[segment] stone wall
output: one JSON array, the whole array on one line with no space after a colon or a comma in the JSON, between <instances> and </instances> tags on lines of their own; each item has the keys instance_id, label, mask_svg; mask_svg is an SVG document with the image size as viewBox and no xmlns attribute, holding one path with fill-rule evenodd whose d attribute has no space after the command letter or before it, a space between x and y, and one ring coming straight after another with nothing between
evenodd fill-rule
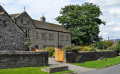
<instances>
[{"instance_id":1,"label":"stone wall","mask_svg":"<svg viewBox=\"0 0 120 74\"><path fill-rule=\"evenodd\" d=\"M34 27L33 22L31 18L27 13L28 12L24 12L20 14L19 15L21 16L17 16L15 19L15 23L19 26L24 30L29 30L29 36L30 34L29 38L24 37L26 38L24 38L26 43L27 42L28 42L30 47L29 48L30 52L31 51L31 47L34 47L35 45L35 41L36 43L35 38L36 37L35 33L36 35L35 30L35 25ZM21 20L23 20L22 24L21 21ZM28 22L29 22L29 23L28 24Z\"/></svg>"},{"instance_id":2,"label":"stone wall","mask_svg":"<svg viewBox=\"0 0 120 74\"><path fill-rule=\"evenodd\" d=\"M63 57L64 55L63 59L65 60L62 62L66 63L64 62L71 63L75 63L75 61L77 57L78 56L82 55L82 56L79 62L83 62L88 61L98 60L100 57L109 58L116 57L116 52L114 51L103 51L95 52L92 51L88 52L78 52L76 53L72 52L68 52L64 53ZM64 52L65 52L65 51L64 50ZM66 54L66 55L65 56L65 54Z\"/></svg>"},{"instance_id":3,"label":"stone wall","mask_svg":"<svg viewBox=\"0 0 120 74\"><path fill-rule=\"evenodd\" d=\"M24 51L25 49L24 43L24 39L25 33L11 20L6 14L2 14L1 16L0 14L0 51Z\"/></svg>"},{"instance_id":4,"label":"stone wall","mask_svg":"<svg viewBox=\"0 0 120 74\"><path fill-rule=\"evenodd\" d=\"M1 51L0 54L0 69L12 68L27 67L33 67L44 66L48 66L48 51L36 51L38 52L34 51L17 51L13 52L5 51Z\"/></svg>"},{"instance_id":5,"label":"stone wall","mask_svg":"<svg viewBox=\"0 0 120 74\"><path fill-rule=\"evenodd\" d=\"M39 50L44 49L45 45L46 47L50 47L49 46L58 48L58 46L62 45L63 46L69 44L71 44L71 34L70 33L66 33L54 31L45 30L39 29L35 29L36 32L38 32L38 38L36 38L36 43L34 44L39 46L38 47ZM49 34L53 34L53 39L51 39L49 38ZM46 34L44 40L42 37L42 33L45 33ZM66 36L69 36L69 41L66 41ZM61 35L63 35L63 40L61 40ZM58 38L59 38L59 39L58 40Z\"/></svg>"}]
</instances>

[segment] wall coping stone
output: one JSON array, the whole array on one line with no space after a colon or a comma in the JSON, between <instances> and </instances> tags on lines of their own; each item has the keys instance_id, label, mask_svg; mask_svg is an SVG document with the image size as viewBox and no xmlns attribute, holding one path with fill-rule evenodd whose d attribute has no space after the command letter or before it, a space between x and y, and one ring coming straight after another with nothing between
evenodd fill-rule
<instances>
[{"instance_id":1,"label":"wall coping stone","mask_svg":"<svg viewBox=\"0 0 120 74\"><path fill-rule=\"evenodd\" d=\"M114 50L112 51L85 51L73 52L65 52L68 53L84 53L95 52L111 52L116 51Z\"/></svg>"},{"instance_id":2,"label":"wall coping stone","mask_svg":"<svg viewBox=\"0 0 120 74\"><path fill-rule=\"evenodd\" d=\"M0 54L39 54L44 53L48 53L48 51L0 51Z\"/></svg>"}]
</instances>

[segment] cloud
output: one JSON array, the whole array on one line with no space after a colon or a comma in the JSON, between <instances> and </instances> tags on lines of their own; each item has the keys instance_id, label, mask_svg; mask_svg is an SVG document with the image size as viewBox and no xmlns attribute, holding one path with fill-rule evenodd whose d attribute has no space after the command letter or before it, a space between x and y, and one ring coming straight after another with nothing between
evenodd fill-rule
<instances>
[{"instance_id":1,"label":"cloud","mask_svg":"<svg viewBox=\"0 0 120 74\"><path fill-rule=\"evenodd\" d=\"M40 17L44 14L42 13L46 13L43 15L46 17L46 21L48 22L52 22L51 21L55 23L57 23L57 21L53 19L60 15L60 13L59 13L61 9L61 7L63 7L70 4L79 4L77 3L82 4L81 1L76 0L78 1L70 0L11 0L13 1L7 0L2 0L4 4L5 3L8 3L9 5L9 7L5 7L5 8L7 11L7 12L11 14L23 12L24 8L23 10L24 5L26 9L25 9L32 18L35 19L40 20Z\"/></svg>"},{"instance_id":2,"label":"cloud","mask_svg":"<svg viewBox=\"0 0 120 74\"><path fill-rule=\"evenodd\" d=\"M109 33L106 32L101 35L107 35Z\"/></svg>"},{"instance_id":3,"label":"cloud","mask_svg":"<svg viewBox=\"0 0 120 74\"><path fill-rule=\"evenodd\" d=\"M113 31L120 31L120 27L116 27L116 29L115 27Z\"/></svg>"},{"instance_id":4,"label":"cloud","mask_svg":"<svg viewBox=\"0 0 120 74\"><path fill-rule=\"evenodd\" d=\"M106 26L112 26L116 24L115 22L108 22L107 21Z\"/></svg>"}]
</instances>

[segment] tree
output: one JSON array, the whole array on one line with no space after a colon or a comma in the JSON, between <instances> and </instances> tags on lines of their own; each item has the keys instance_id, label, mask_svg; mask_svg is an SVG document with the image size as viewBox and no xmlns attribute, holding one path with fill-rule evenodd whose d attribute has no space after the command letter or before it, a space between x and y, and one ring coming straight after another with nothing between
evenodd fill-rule
<instances>
[{"instance_id":1,"label":"tree","mask_svg":"<svg viewBox=\"0 0 120 74\"><path fill-rule=\"evenodd\" d=\"M87 45L93 42L97 42L103 39L101 38L103 37L99 37L98 35L100 31L99 30L99 26L102 24L106 25L105 24L105 22L100 19L99 16L103 14L102 13L100 10L99 6L96 5L92 3L84 2L86 3L81 5L83 6L77 5L68 5L63 8L61 8L60 12L60 16L59 16L55 18L58 22L62 24L63 27L72 33L72 43L74 43L78 45Z\"/></svg>"}]
</instances>

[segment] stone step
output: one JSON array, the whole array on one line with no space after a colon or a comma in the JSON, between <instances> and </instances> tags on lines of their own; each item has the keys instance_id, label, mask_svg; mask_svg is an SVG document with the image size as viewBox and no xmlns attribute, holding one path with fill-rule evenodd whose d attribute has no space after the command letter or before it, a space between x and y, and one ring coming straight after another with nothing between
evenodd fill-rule
<instances>
[{"instance_id":1,"label":"stone step","mask_svg":"<svg viewBox=\"0 0 120 74\"><path fill-rule=\"evenodd\" d=\"M41 72L42 71L50 73L58 72L63 71L67 71L68 70L68 66L55 65L50 67L45 68L41 68Z\"/></svg>"}]
</instances>

